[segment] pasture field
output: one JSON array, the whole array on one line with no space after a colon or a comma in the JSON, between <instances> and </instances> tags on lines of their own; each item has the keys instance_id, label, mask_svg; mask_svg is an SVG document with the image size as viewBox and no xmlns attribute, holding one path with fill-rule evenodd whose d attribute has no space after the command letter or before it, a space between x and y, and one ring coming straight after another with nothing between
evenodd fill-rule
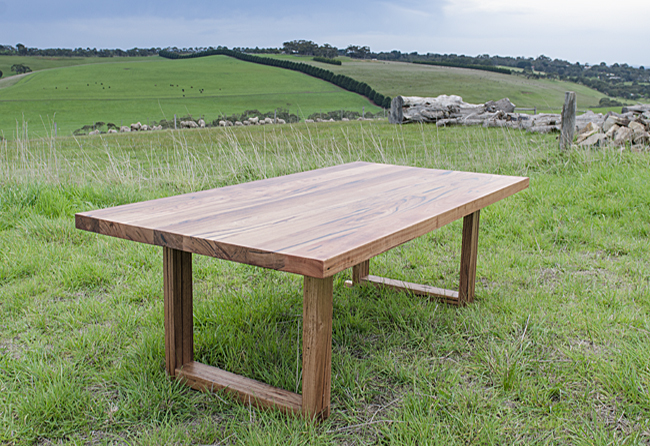
<instances>
[{"instance_id":1,"label":"pasture field","mask_svg":"<svg viewBox=\"0 0 650 446\"><path fill-rule=\"evenodd\" d=\"M16 56L0 55L0 69L3 73L2 79L15 76L15 73L11 72L11 66L15 64L22 64L28 66L34 71L89 64L116 63L116 62L133 60L137 58L115 58L93 57L55 57L33 56ZM137 59L148 60L162 59L158 56L138 57Z\"/></svg>"},{"instance_id":2,"label":"pasture field","mask_svg":"<svg viewBox=\"0 0 650 446\"><path fill-rule=\"evenodd\" d=\"M650 403L650 155L604 149L559 151L555 137L502 129L452 128L416 125L394 126L378 121L194 130L68 138L39 138L0 142L0 390L0 444L90 444L371 445L564 444L587 445L643 444L648 442ZM162 248L77 231L73 213L286 174L358 160L531 177L530 188L481 211L476 303L462 309L403 293L343 286L351 271L335 275L332 371L332 417L320 424L240 405L223 394L208 395L191 390L164 376ZM197 360L291 390L300 389L302 292L300 276L194 256L194 292L195 350ZM457 222L375 258L371 264L373 274L449 288L457 284L462 224Z\"/></svg>"},{"instance_id":3,"label":"pasture field","mask_svg":"<svg viewBox=\"0 0 650 446\"><path fill-rule=\"evenodd\" d=\"M269 57L290 59L312 64L367 83L380 93L393 97L398 95L432 97L444 94L455 94L461 96L466 102L479 103L508 97L517 107L530 108L536 107L543 112L560 112L566 91L573 91L577 92L578 108L585 109L596 106L604 95L597 91L581 85L564 81L528 79L522 76L502 74L468 69L376 60L362 60L346 58L338 58L344 62L339 66L316 62L307 57L280 55L273 55Z\"/></svg>"},{"instance_id":4,"label":"pasture field","mask_svg":"<svg viewBox=\"0 0 650 446\"><path fill-rule=\"evenodd\" d=\"M16 128L26 122L32 136L45 136L57 122L57 135L69 135L76 129L99 121L121 125L139 121L145 123L190 115L211 121L224 114L240 113L250 109L268 112L281 107L301 117L317 112L343 109L361 112L362 108L375 113L381 110L362 96L348 92L331 84L297 72L245 62L225 56L211 56L203 58L184 60L169 60L157 57L120 59L113 63L91 64L47 70L28 75L15 84L0 90L0 133L10 140L19 133Z\"/></svg>"}]
</instances>

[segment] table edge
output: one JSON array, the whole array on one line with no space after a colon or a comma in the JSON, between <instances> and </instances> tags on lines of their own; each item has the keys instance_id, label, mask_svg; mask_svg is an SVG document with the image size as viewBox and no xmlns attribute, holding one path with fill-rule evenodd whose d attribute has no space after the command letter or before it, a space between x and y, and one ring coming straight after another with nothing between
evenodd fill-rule
<instances>
[{"instance_id":1,"label":"table edge","mask_svg":"<svg viewBox=\"0 0 650 446\"><path fill-rule=\"evenodd\" d=\"M484 208L529 187L529 177L513 177L521 180L470 203L461 205L442 214L415 222L411 225L393 234L351 249L328 259L318 259L265 250L211 240L207 240L175 233L134 226L89 216L82 213L75 214L75 225L77 229L152 245L161 246L230 261L318 278L326 278L389 250Z\"/></svg>"}]
</instances>

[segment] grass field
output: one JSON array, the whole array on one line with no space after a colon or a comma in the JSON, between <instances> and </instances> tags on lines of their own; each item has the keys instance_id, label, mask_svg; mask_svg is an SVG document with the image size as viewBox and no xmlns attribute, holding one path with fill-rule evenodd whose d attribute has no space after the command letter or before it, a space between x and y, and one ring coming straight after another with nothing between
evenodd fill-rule
<instances>
[{"instance_id":1,"label":"grass field","mask_svg":"<svg viewBox=\"0 0 650 446\"><path fill-rule=\"evenodd\" d=\"M647 443L650 436L650 243L650 159L647 153L576 149L560 155L555 137L501 129L394 126L379 122L198 130L0 142L0 396L0 444L219 444L244 445L363 444L449 445L486 444L610 445ZM243 406L223 396L195 392L164 377L162 256L160 248L74 230L75 212L286 174L356 160L529 176L530 188L481 212L476 302L465 308L454 308L406 294L343 286L349 271L335 275L332 375L332 416L321 425ZM294 391L300 388L301 277L194 256L196 359ZM373 259L371 268L374 274L450 288L457 283L462 225L457 222Z\"/></svg>"},{"instance_id":2,"label":"grass field","mask_svg":"<svg viewBox=\"0 0 650 446\"><path fill-rule=\"evenodd\" d=\"M61 68L80 65L93 64L114 63L122 61L127 61L138 60L142 61L149 60L161 60L159 56L144 57L138 58L114 58L92 57L53 57L31 56L10 56L2 55L0 58L0 69L3 73L3 79L16 75L11 70L11 66L15 64L22 64L27 66L34 71L56 68Z\"/></svg>"},{"instance_id":3,"label":"grass field","mask_svg":"<svg viewBox=\"0 0 650 446\"><path fill-rule=\"evenodd\" d=\"M224 114L240 113L248 109L257 109L265 113L281 107L302 117L319 111L348 110L377 112L381 110L362 96L345 91L331 84L297 72L245 62L224 56L213 56L205 58L175 61L159 58L145 58L119 59L114 63L91 64L47 70L28 75L12 86L0 90L0 131L8 138L15 137L17 123L28 122L30 134L44 136L56 120L59 135L69 135L75 129L100 121L126 125L139 121L144 123L188 115L203 116L208 122Z\"/></svg>"}]
</instances>

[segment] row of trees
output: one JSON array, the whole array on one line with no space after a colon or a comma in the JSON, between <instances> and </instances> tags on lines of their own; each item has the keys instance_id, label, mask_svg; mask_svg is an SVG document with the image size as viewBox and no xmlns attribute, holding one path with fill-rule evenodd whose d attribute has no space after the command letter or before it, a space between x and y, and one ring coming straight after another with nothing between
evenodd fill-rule
<instances>
[{"instance_id":1,"label":"row of trees","mask_svg":"<svg viewBox=\"0 0 650 446\"><path fill-rule=\"evenodd\" d=\"M282 52L289 54L311 56L317 56L325 58L332 59L338 56L347 56L352 58L363 59L367 58L372 54L368 46L349 45L346 49L339 49L328 44L320 46L316 43L312 41L302 40L294 40L283 43Z\"/></svg>"},{"instance_id":2,"label":"row of trees","mask_svg":"<svg viewBox=\"0 0 650 446\"><path fill-rule=\"evenodd\" d=\"M341 61L337 59L327 58L319 56L316 56L311 59L318 62L325 63L333 65L342 65Z\"/></svg>"},{"instance_id":3,"label":"row of trees","mask_svg":"<svg viewBox=\"0 0 650 446\"><path fill-rule=\"evenodd\" d=\"M337 48L327 44L320 46L312 41L300 40L294 40L283 43L282 52L289 54L312 56L317 56L331 59L337 57L339 54Z\"/></svg>"},{"instance_id":4,"label":"row of trees","mask_svg":"<svg viewBox=\"0 0 650 446\"><path fill-rule=\"evenodd\" d=\"M140 57L157 55L161 48L148 48L150 49L133 48L128 50L114 49L78 48L74 49L58 48L41 49L37 48L31 48L19 43L15 47L10 45L0 45L0 55L38 56L53 57Z\"/></svg>"},{"instance_id":5,"label":"row of trees","mask_svg":"<svg viewBox=\"0 0 650 446\"><path fill-rule=\"evenodd\" d=\"M366 97L379 106L386 108L390 108L391 98L383 95L372 88L364 82L360 82L348 76L334 73L330 71L308 64L253 55L226 49L215 49L189 54L181 54L162 49L159 54L162 57L173 59L180 59L202 57L214 55L224 55L250 62L273 66L301 72L332 83L346 90L360 94Z\"/></svg>"}]
</instances>

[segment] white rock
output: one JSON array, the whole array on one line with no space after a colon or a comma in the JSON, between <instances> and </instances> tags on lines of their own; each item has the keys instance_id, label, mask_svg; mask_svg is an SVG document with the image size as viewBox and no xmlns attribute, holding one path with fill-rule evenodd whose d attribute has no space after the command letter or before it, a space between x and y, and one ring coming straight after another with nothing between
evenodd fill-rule
<instances>
[{"instance_id":1,"label":"white rock","mask_svg":"<svg viewBox=\"0 0 650 446\"><path fill-rule=\"evenodd\" d=\"M609 116L605 121L602 128L605 133L608 133L611 128L615 125L617 125L617 118L614 116Z\"/></svg>"},{"instance_id":2,"label":"white rock","mask_svg":"<svg viewBox=\"0 0 650 446\"><path fill-rule=\"evenodd\" d=\"M489 101L483 105L485 105L485 110L490 111L502 111L506 113L511 113L515 111L515 106L508 98L504 98L495 102L493 101Z\"/></svg>"},{"instance_id":3,"label":"white rock","mask_svg":"<svg viewBox=\"0 0 650 446\"><path fill-rule=\"evenodd\" d=\"M603 130L603 131L607 133L611 128L613 125L626 126L629 124L629 120L625 117L619 117L614 115L610 115L605 121L602 126Z\"/></svg>"},{"instance_id":4,"label":"white rock","mask_svg":"<svg viewBox=\"0 0 650 446\"><path fill-rule=\"evenodd\" d=\"M616 132L621 128L619 125L615 124L612 126L611 126L605 134L608 139L613 139Z\"/></svg>"},{"instance_id":5,"label":"white rock","mask_svg":"<svg viewBox=\"0 0 650 446\"><path fill-rule=\"evenodd\" d=\"M576 139L576 144L578 144L578 145L583 141L595 134L600 133L599 130L601 130L597 127L588 132L584 132L579 134Z\"/></svg>"},{"instance_id":6,"label":"white rock","mask_svg":"<svg viewBox=\"0 0 650 446\"><path fill-rule=\"evenodd\" d=\"M628 124L629 128L633 130L635 134L640 133L645 133L646 130L644 125L638 122L634 121L633 121Z\"/></svg>"},{"instance_id":7,"label":"white rock","mask_svg":"<svg viewBox=\"0 0 650 446\"><path fill-rule=\"evenodd\" d=\"M634 135L634 131L627 127L620 127L616 132L614 138L614 145L618 146L623 145L627 142L632 140Z\"/></svg>"},{"instance_id":8,"label":"white rock","mask_svg":"<svg viewBox=\"0 0 650 446\"><path fill-rule=\"evenodd\" d=\"M650 143L650 135L648 132L638 133L635 132L633 139L634 144L646 145Z\"/></svg>"},{"instance_id":9,"label":"white rock","mask_svg":"<svg viewBox=\"0 0 650 446\"><path fill-rule=\"evenodd\" d=\"M590 134L586 136L589 136L598 131L600 131L600 127L596 124L592 122L588 122L583 128L579 130L579 134L581 135L586 134Z\"/></svg>"},{"instance_id":10,"label":"white rock","mask_svg":"<svg viewBox=\"0 0 650 446\"><path fill-rule=\"evenodd\" d=\"M602 133L597 133L592 135L578 143L576 144L579 146L597 146L601 145L606 138L604 134Z\"/></svg>"}]
</instances>

